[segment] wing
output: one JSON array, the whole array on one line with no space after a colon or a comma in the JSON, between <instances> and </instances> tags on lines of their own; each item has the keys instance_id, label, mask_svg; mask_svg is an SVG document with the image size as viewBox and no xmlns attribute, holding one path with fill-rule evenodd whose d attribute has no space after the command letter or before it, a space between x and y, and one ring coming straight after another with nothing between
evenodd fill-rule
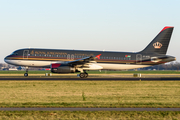
<instances>
[{"instance_id":1,"label":"wing","mask_svg":"<svg viewBox=\"0 0 180 120\"><path fill-rule=\"evenodd\" d=\"M80 59L79 59L72 61L67 62L67 64L72 65L82 65L88 63L95 62L95 60L96 58L92 56L88 57L87 57Z\"/></svg>"},{"instance_id":2,"label":"wing","mask_svg":"<svg viewBox=\"0 0 180 120\"><path fill-rule=\"evenodd\" d=\"M103 67L100 66L95 63L97 63L96 60L97 58L100 59L101 54L98 55L94 57L93 56L87 57L80 59L72 61L67 62L67 64L69 64L71 66L77 66L75 67L81 71L84 70L99 70L103 68Z\"/></svg>"},{"instance_id":3,"label":"wing","mask_svg":"<svg viewBox=\"0 0 180 120\"><path fill-rule=\"evenodd\" d=\"M96 63L95 59L98 59L96 58L100 59L101 54L100 54L95 57L92 56L83 58L81 59L76 60L67 62L67 64L74 65L82 65L88 63Z\"/></svg>"}]
</instances>

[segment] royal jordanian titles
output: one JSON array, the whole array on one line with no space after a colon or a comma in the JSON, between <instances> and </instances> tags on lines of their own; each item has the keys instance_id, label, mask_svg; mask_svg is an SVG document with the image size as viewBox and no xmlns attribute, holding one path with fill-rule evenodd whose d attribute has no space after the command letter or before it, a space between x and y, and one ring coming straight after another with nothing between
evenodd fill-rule
<instances>
[{"instance_id":1,"label":"royal jordanian titles","mask_svg":"<svg viewBox=\"0 0 180 120\"><path fill-rule=\"evenodd\" d=\"M79 78L84 78L88 77L88 75L87 71L92 70L101 70L106 69L110 70L111 69L116 70L131 69L147 67L154 65L162 64L168 62L176 60L175 57L167 55L166 54L170 40L173 30L174 27L164 27L160 32L149 44L145 49L139 52L133 53L135 52L122 52L100 51L95 51L75 50L53 49L38 49L34 48L24 49L20 49L15 51L10 55L4 58L4 61L9 64L20 66L25 66L26 68L26 72L24 76L28 77L28 67L47 67L51 68L51 72L54 73L71 73L80 72L79 76L81 77ZM136 44L139 45L141 44Z\"/></svg>"}]
</instances>

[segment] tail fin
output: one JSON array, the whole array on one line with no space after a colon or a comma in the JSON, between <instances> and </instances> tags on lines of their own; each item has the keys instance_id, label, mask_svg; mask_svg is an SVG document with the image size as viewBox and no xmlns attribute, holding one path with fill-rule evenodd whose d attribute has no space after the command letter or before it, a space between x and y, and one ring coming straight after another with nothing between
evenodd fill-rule
<instances>
[{"instance_id":1,"label":"tail fin","mask_svg":"<svg viewBox=\"0 0 180 120\"><path fill-rule=\"evenodd\" d=\"M140 52L140 53L153 54L166 54L170 40L173 30L174 27L164 27L160 32L151 42L145 49Z\"/></svg>"}]
</instances>

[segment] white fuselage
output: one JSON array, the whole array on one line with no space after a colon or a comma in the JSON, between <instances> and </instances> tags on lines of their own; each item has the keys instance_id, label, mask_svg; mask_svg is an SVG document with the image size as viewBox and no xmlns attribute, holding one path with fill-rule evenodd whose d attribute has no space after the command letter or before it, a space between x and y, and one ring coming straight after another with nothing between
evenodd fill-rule
<instances>
[{"instance_id":1,"label":"white fuselage","mask_svg":"<svg viewBox=\"0 0 180 120\"><path fill-rule=\"evenodd\" d=\"M5 62L11 64L19 66L34 67L51 67L49 66L53 63L65 63L68 61L40 61L24 60L5 60ZM96 67L98 69L115 69L119 70L128 69L133 69L147 67L152 66L150 65L134 64L121 64L105 63L93 63L93 65L97 65L92 67ZM85 70L89 70L91 69L85 68L83 69Z\"/></svg>"}]
</instances>

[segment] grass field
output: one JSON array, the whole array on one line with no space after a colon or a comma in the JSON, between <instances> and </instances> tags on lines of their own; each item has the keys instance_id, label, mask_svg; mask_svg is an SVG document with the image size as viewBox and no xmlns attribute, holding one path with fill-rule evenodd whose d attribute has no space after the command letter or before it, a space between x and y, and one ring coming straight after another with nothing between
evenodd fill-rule
<instances>
[{"instance_id":1,"label":"grass field","mask_svg":"<svg viewBox=\"0 0 180 120\"><path fill-rule=\"evenodd\" d=\"M112 71L102 70L101 72L97 71L86 71L90 74L131 74L135 73L148 74L180 74L180 71ZM0 71L0 74L23 74L26 72L24 71ZM50 71L30 71L27 73L32 74L41 74L50 73ZM71 74L75 74L77 73L73 73Z\"/></svg>"},{"instance_id":2,"label":"grass field","mask_svg":"<svg viewBox=\"0 0 180 120\"><path fill-rule=\"evenodd\" d=\"M126 120L147 120L151 119L155 120L179 120L180 118L180 112L170 112L172 111L164 112L159 111L157 112L146 112L148 111L139 112L133 111L129 112L105 111L90 112L86 111L76 111L72 112L68 111L7 111L0 111L0 119L7 120L20 120L29 119L27 120L35 119L50 120L48 119L59 120L75 119L82 120L86 119L95 120L110 120L114 119L119 120L121 119Z\"/></svg>"},{"instance_id":3,"label":"grass field","mask_svg":"<svg viewBox=\"0 0 180 120\"><path fill-rule=\"evenodd\" d=\"M0 107L180 107L180 81L0 81Z\"/></svg>"}]
</instances>

